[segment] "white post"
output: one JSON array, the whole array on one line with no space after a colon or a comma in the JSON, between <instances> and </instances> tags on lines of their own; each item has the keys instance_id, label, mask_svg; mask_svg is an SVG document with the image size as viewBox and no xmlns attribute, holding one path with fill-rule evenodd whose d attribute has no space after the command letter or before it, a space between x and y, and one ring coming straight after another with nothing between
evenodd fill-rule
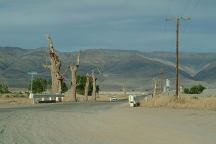
<instances>
[{"instance_id":1,"label":"white post","mask_svg":"<svg viewBox=\"0 0 216 144\"><path fill-rule=\"evenodd\" d=\"M136 104L135 97L137 96L133 95L129 95L129 103L130 107L134 107Z\"/></svg>"},{"instance_id":2,"label":"white post","mask_svg":"<svg viewBox=\"0 0 216 144\"><path fill-rule=\"evenodd\" d=\"M29 99L32 99L33 98L33 94L32 91L29 95Z\"/></svg>"},{"instance_id":3,"label":"white post","mask_svg":"<svg viewBox=\"0 0 216 144\"><path fill-rule=\"evenodd\" d=\"M37 72L28 72L29 75L31 75L31 93L34 93L32 91L33 87L33 83L34 75L37 75Z\"/></svg>"}]
</instances>

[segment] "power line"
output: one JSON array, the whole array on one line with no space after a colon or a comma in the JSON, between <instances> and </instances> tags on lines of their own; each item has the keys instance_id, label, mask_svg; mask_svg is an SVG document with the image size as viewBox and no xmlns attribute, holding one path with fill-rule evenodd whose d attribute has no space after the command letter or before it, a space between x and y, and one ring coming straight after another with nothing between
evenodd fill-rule
<instances>
[{"instance_id":1,"label":"power line","mask_svg":"<svg viewBox=\"0 0 216 144\"><path fill-rule=\"evenodd\" d=\"M192 15L192 13L199 5L201 1L199 0L194 0L192 6L187 9L189 10L185 11L184 15ZM189 29L189 25L187 22L184 27L182 29L182 33L187 33ZM182 41L184 41L184 37L182 37Z\"/></svg>"}]
</instances>

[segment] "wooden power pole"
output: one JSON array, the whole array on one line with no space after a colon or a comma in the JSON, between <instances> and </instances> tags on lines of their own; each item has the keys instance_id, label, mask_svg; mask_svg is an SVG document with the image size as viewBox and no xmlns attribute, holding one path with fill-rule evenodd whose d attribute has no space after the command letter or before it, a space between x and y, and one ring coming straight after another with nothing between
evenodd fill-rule
<instances>
[{"instance_id":1,"label":"wooden power pole","mask_svg":"<svg viewBox=\"0 0 216 144\"><path fill-rule=\"evenodd\" d=\"M164 72L162 68L161 67L159 74L160 79L159 82L160 86L159 91L160 95L163 91L163 78Z\"/></svg>"},{"instance_id":2,"label":"wooden power pole","mask_svg":"<svg viewBox=\"0 0 216 144\"><path fill-rule=\"evenodd\" d=\"M176 96L179 97L179 23L180 19L178 17L176 20Z\"/></svg>"},{"instance_id":3,"label":"wooden power pole","mask_svg":"<svg viewBox=\"0 0 216 144\"><path fill-rule=\"evenodd\" d=\"M178 97L179 97L179 29L180 21L183 20L190 20L190 18L188 17L178 17L174 18L166 19L167 20L175 20L176 22L176 92L175 96Z\"/></svg>"}]
</instances>

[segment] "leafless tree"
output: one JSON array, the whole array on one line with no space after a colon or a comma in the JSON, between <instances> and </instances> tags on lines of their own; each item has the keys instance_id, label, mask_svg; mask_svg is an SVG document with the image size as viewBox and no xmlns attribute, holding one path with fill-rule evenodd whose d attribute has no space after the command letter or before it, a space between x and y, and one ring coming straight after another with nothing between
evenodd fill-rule
<instances>
[{"instance_id":1,"label":"leafless tree","mask_svg":"<svg viewBox=\"0 0 216 144\"><path fill-rule=\"evenodd\" d=\"M48 68L50 70L52 81L52 85L51 89L52 93L61 93L61 89L62 89L61 85L63 80L63 78L60 72L61 64L60 60L56 52L55 51L51 37L49 35L47 36L48 40L48 51L50 59L50 63L52 64L48 65L44 65L44 67Z\"/></svg>"},{"instance_id":2,"label":"leafless tree","mask_svg":"<svg viewBox=\"0 0 216 144\"><path fill-rule=\"evenodd\" d=\"M85 94L85 100L88 101L88 93L89 89L90 77L88 73L87 72L86 77L85 90L84 96Z\"/></svg>"},{"instance_id":3,"label":"leafless tree","mask_svg":"<svg viewBox=\"0 0 216 144\"><path fill-rule=\"evenodd\" d=\"M95 75L93 70L92 72L92 76L91 74L93 87L92 96L93 100L96 101L96 80L97 80Z\"/></svg>"},{"instance_id":4,"label":"leafless tree","mask_svg":"<svg viewBox=\"0 0 216 144\"><path fill-rule=\"evenodd\" d=\"M73 99L71 100L76 102L77 100L76 94L77 82L77 73L80 63L80 52L77 53L76 64L74 65L70 65L71 75L72 78L71 83L71 87L72 93L71 94L72 98Z\"/></svg>"}]
</instances>

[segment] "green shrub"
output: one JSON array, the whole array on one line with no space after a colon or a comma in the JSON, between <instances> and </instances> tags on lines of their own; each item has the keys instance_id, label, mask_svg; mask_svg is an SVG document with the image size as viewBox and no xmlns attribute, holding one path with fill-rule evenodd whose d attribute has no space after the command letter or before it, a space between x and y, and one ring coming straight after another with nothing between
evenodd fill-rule
<instances>
[{"instance_id":1,"label":"green shrub","mask_svg":"<svg viewBox=\"0 0 216 144\"><path fill-rule=\"evenodd\" d=\"M23 98L28 96L23 94L20 92L15 92L17 93L13 93L12 97L17 98Z\"/></svg>"},{"instance_id":2,"label":"green shrub","mask_svg":"<svg viewBox=\"0 0 216 144\"><path fill-rule=\"evenodd\" d=\"M10 92L7 85L5 84L0 84L0 92L1 94L6 93L10 93Z\"/></svg>"},{"instance_id":3,"label":"green shrub","mask_svg":"<svg viewBox=\"0 0 216 144\"><path fill-rule=\"evenodd\" d=\"M190 89L189 88L185 88L184 91L185 94L189 94L190 93Z\"/></svg>"},{"instance_id":4,"label":"green shrub","mask_svg":"<svg viewBox=\"0 0 216 144\"><path fill-rule=\"evenodd\" d=\"M47 89L51 88L51 80L47 80L42 78L38 78L34 80L33 79L32 86L32 92L35 93L41 93L47 90ZM61 87L62 85L62 90L61 92L63 93L67 91L68 89L67 85L63 80ZM30 82L28 89L31 90L31 84Z\"/></svg>"},{"instance_id":5,"label":"green shrub","mask_svg":"<svg viewBox=\"0 0 216 144\"><path fill-rule=\"evenodd\" d=\"M189 89L190 88L185 88L184 91L185 94L198 94L202 93L204 89L206 89L204 86L200 85L196 85L194 86Z\"/></svg>"},{"instance_id":6,"label":"green shrub","mask_svg":"<svg viewBox=\"0 0 216 144\"><path fill-rule=\"evenodd\" d=\"M68 89L67 85L63 80L61 87L62 87L62 91L61 92L63 93L67 91Z\"/></svg>"},{"instance_id":7,"label":"green shrub","mask_svg":"<svg viewBox=\"0 0 216 144\"><path fill-rule=\"evenodd\" d=\"M32 92L35 93L41 93L47 90L48 86L50 85L50 81L46 80L47 79L38 78L34 80L33 79L32 86ZM31 90L31 84L29 84L29 88L27 89Z\"/></svg>"}]
</instances>

